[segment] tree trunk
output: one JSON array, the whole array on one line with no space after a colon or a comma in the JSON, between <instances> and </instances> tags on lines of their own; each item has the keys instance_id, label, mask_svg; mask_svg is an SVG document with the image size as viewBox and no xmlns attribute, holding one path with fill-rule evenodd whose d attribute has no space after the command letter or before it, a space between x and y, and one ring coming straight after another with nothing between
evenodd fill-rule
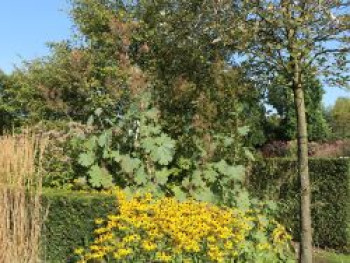
<instances>
[{"instance_id":1,"label":"tree trunk","mask_svg":"<svg viewBox=\"0 0 350 263\"><path fill-rule=\"evenodd\" d=\"M308 147L307 126L305 106L304 95L304 91L301 84L301 76L300 71L296 70L293 82L294 99L297 118L298 149L298 175L300 179L301 202L300 217L301 220L300 225L300 239L299 262L304 263L312 263L312 238L311 215L311 195L308 160Z\"/></svg>"}]
</instances>

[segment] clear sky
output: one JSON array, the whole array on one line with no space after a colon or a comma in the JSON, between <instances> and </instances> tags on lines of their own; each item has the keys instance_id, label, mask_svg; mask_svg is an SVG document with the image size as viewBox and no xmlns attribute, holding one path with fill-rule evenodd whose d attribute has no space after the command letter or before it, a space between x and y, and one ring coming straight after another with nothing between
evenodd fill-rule
<instances>
[{"instance_id":1,"label":"clear sky","mask_svg":"<svg viewBox=\"0 0 350 263\"><path fill-rule=\"evenodd\" d=\"M7 73L11 71L14 64L19 64L24 59L32 59L39 56L46 55L49 51L46 46L46 42L57 41L66 39L70 36L72 27L68 14L68 5L66 0L0 0L0 68Z\"/></svg>"},{"instance_id":2,"label":"clear sky","mask_svg":"<svg viewBox=\"0 0 350 263\"><path fill-rule=\"evenodd\" d=\"M0 11L0 68L7 73L10 73L14 65L19 64L24 59L29 60L39 56L47 55L49 51L46 46L46 42L59 41L69 38L72 31L72 25L67 13L69 6L66 0L1 0ZM324 103L328 106L334 104L335 100L341 96L346 97L350 97L350 92L334 88L326 88L326 93L324 97Z\"/></svg>"}]
</instances>

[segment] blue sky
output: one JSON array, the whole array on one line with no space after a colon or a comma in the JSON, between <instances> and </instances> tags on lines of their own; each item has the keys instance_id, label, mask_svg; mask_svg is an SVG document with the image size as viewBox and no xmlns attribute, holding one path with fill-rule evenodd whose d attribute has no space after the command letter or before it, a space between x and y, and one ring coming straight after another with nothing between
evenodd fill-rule
<instances>
[{"instance_id":1,"label":"blue sky","mask_svg":"<svg viewBox=\"0 0 350 263\"><path fill-rule=\"evenodd\" d=\"M66 0L1 0L0 11L0 68L8 73L12 70L14 64L19 64L22 59L32 59L36 57L48 54L49 51L46 46L46 42L63 40L69 37L72 31L71 22L67 13L69 5Z\"/></svg>"},{"instance_id":2,"label":"blue sky","mask_svg":"<svg viewBox=\"0 0 350 263\"><path fill-rule=\"evenodd\" d=\"M14 65L19 64L24 59L29 60L39 56L47 55L49 51L45 44L48 42L64 40L68 38L72 32L72 25L67 13L69 6L66 0L2 0L0 7L0 68L7 73L10 73ZM328 106L334 104L335 100L341 96L346 97L350 97L350 92L335 88L326 88L326 93L324 97L324 103Z\"/></svg>"}]
</instances>

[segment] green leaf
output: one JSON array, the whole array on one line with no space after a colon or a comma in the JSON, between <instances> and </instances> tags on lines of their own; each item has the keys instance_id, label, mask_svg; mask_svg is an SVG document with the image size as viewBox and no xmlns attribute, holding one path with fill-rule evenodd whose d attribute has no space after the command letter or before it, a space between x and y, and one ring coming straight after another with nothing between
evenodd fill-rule
<instances>
[{"instance_id":1,"label":"green leaf","mask_svg":"<svg viewBox=\"0 0 350 263\"><path fill-rule=\"evenodd\" d=\"M85 146L88 150L92 151L96 148L97 138L96 136L91 136L88 140L84 142L84 148Z\"/></svg>"},{"instance_id":2,"label":"green leaf","mask_svg":"<svg viewBox=\"0 0 350 263\"><path fill-rule=\"evenodd\" d=\"M150 156L153 161L158 163L161 165L167 165L172 161L175 150L175 142L170 137L163 134L159 137L157 139L158 148L156 145L151 151Z\"/></svg>"},{"instance_id":3,"label":"green leaf","mask_svg":"<svg viewBox=\"0 0 350 263\"><path fill-rule=\"evenodd\" d=\"M156 143L154 139L150 137L148 137L144 139L141 142L141 147L147 152L145 153L150 153L152 150L156 148Z\"/></svg>"},{"instance_id":4,"label":"green leaf","mask_svg":"<svg viewBox=\"0 0 350 263\"><path fill-rule=\"evenodd\" d=\"M161 134L162 130L161 132L161 127L157 125L158 126L151 127L150 131L151 131L153 135L157 135Z\"/></svg>"},{"instance_id":5,"label":"green leaf","mask_svg":"<svg viewBox=\"0 0 350 263\"><path fill-rule=\"evenodd\" d=\"M158 145L161 146L169 148L174 148L175 146L175 141L173 140L167 135L163 133L162 135L157 138L156 139Z\"/></svg>"},{"instance_id":6,"label":"green leaf","mask_svg":"<svg viewBox=\"0 0 350 263\"><path fill-rule=\"evenodd\" d=\"M145 172L143 164L142 166L138 168L135 174L134 181L135 179L136 184L141 185L146 184L148 180L147 175Z\"/></svg>"},{"instance_id":7,"label":"green leaf","mask_svg":"<svg viewBox=\"0 0 350 263\"><path fill-rule=\"evenodd\" d=\"M245 169L244 166L240 165L234 166L236 165L230 165L232 166L227 166L226 172L225 176L226 175L231 179L239 181L242 181L244 178L245 173Z\"/></svg>"},{"instance_id":8,"label":"green leaf","mask_svg":"<svg viewBox=\"0 0 350 263\"><path fill-rule=\"evenodd\" d=\"M175 176L179 176L181 174L182 170L178 168L173 168L169 169L169 174Z\"/></svg>"},{"instance_id":9,"label":"green leaf","mask_svg":"<svg viewBox=\"0 0 350 263\"><path fill-rule=\"evenodd\" d=\"M178 165L181 169L185 170L189 170L192 166L192 162L191 159L182 157L181 158L180 157L178 161Z\"/></svg>"},{"instance_id":10,"label":"green leaf","mask_svg":"<svg viewBox=\"0 0 350 263\"><path fill-rule=\"evenodd\" d=\"M267 238L265 234L263 232L259 231L260 232L257 232L253 234L253 238L257 241L259 242L257 243L265 243L267 242Z\"/></svg>"},{"instance_id":11,"label":"green leaf","mask_svg":"<svg viewBox=\"0 0 350 263\"><path fill-rule=\"evenodd\" d=\"M205 187L205 183L202 178L202 174L201 171L197 170L193 172L192 179L191 181L194 186L199 187Z\"/></svg>"},{"instance_id":12,"label":"green leaf","mask_svg":"<svg viewBox=\"0 0 350 263\"><path fill-rule=\"evenodd\" d=\"M244 127L239 127L238 129L238 133L242 136L246 136L249 132L250 130L248 126L242 126Z\"/></svg>"},{"instance_id":13,"label":"green leaf","mask_svg":"<svg viewBox=\"0 0 350 263\"><path fill-rule=\"evenodd\" d=\"M240 191L238 195L236 197L236 204L238 208L244 211L248 210L250 207L250 201L248 192L244 191Z\"/></svg>"},{"instance_id":14,"label":"green leaf","mask_svg":"<svg viewBox=\"0 0 350 263\"><path fill-rule=\"evenodd\" d=\"M130 186L126 187L123 189L124 194L125 192L126 198L127 200L131 200L133 198L135 191L136 190L132 187L128 187Z\"/></svg>"},{"instance_id":15,"label":"green leaf","mask_svg":"<svg viewBox=\"0 0 350 263\"><path fill-rule=\"evenodd\" d=\"M182 182L182 186L187 189L188 188L189 188L191 184L188 177L186 177Z\"/></svg>"},{"instance_id":16,"label":"green leaf","mask_svg":"<svg viewBox=\"0 0 350 263\"><path fill-rule=\"evenodd\" d=\"M215 200L215 196L209 188L206 188L199 191L194 194L194 198L199 201L208 202L213 202Z\"/></svg>"},{"instance_id":17,"label":"green leaf","mask_svg":"<svg viewBox=\"0 0 350 263\"><path fill-rule=\"evenodd\" d=\"M88 173L89 175L89 181L92 186L97 188L101 187L105 188L109 188L113 186L113 178L111 174L104 168L101 168L97 165L93 165L90 169Z\"/></svg>"},{"instance_id":18,"label":"green leaf","mask_svg":"<svg viewBox=\"0 0 350 263\"><path fill-rule=\"evenodd\" d=\"M129 173L131 173L140 166L141 162L138 158L133 158L127 155L125 155L121 157L121 163L120 163L122 168L124 172Z\"/></svg>"},{"instance_id":19,"label":"green leaf","mask_svg":"<svg viewBox=\"0 0 350 263\"><path fill-rule=\"evenodd\" d=\"M166 168L161 169L163 170L157 171L156 170L155 176L156 182L160 185L165 185L167 183L169 175L170 175L170 171Z\"/></svg>"},{"instance_id":20,"label":"green leaf","mask_svg":"<svg viewBox=\"0 0 350 263\"><path fill-rule=\"evenodd\" d=\"M228 147L232 145L234 142L235 141L234 138L230 137L224 137L223 143L224 145L224 147Z\"/></svg>"},{"instance_id":21,"label":"green leaf","mask_svg":"<svg viewBox=\"0 0 350 263\"><path fill-rule=\"evenodd\" d=\"M98 138L98 145L101 147L107 147L111 137L111 133L110 131L106 131L102 133Z\"/></svg>"},{"instance_id":22,"label":"green leaf","mask_svg":"<svg viewBox=\"0 0 350 263\"><path fill-rule=\"evenodd\" d=\"M100 116L102 114L103 110L101 108L97 108L94 113L95 113L96 116Z\"/></svg>"},{"instance_id":23,"label":"green leaf","mask_svg":"<svg viewBox=\"0 0 350 263\"><path fill-rule=\"evenodd\" d=\"M79 164L85 167L90 167L95 161L95 154L91 151L92 152L83 153L79 155L78 162Z\"/></svg>"},{"instance_id":24,"label":"green leaf","mask_svg":"<svg viewBox=\"0 0 350 263\"><path fill-rule=\"evenodd\" d=\"M187 196L185 192L181 189L182 188L178 186L174 186L173 188L172 186L172 190L176 199L180 201L185 201Z\"/></svg>"},{"instance_id":25,"label":"green leaf","mask_svg":"<svg viewBox=\"0 0 350 263\"><path fill-rule=\"evenodd\" d=\"M218 171L220 173L226 175L227 173L227 169L228 165L225 160L221 160L221 161L214 164L213 167L215 167Z\"/></svg>"},{"instance_id":26,"label":"green leaf","mask_svg":"<svg viewBox=\"0 0 350 263\"><path fill-rule=\"evenodd\" d=\"M151 157L153 161L157 162L161 165L167 165L172 161L173 157L173 150L165 147L160 146L162 147L158 147L155 151L151 153Z\"/></svg>"},{"instance_id":27,"label":"green leaf","mask_svg":"<svg viewBox=\"0 0 350 263\"><path fill-rule=\"evenodd\" d=\"M156 120L159 113L159 111L155 108L153 108L149 110L144 113L146 117L146 118L154 120Z\"/></svg>"},{"instance_id":28,"label":"green leaf","mask_svg":"<svg viewBox=\"0 0 350 263\"><path fill-rule=\"evenodd\" d=\"M121 161L122 157L119 152L120 151L112 151L109 156L111 158L116 162L119 163Z\"/></svg>"},{"instance_id":29,"label":"green leaf","mask_svg":"<svg viewBox=\"0 0 350 263\"><path fill-rule=\"evenodd\" d=\"M88 126L92 126L94 122L94 116L92 115L90 115L88 119L87 124Z\"/></svg>"},{"instance_id":30,"label":"green leaf","mask_svg":"<svg viewBox=\"0 0 350 263\"><path fill-rule=\"evenodd\" d=\"M245 146L244 150L245 156L251 161L255 161L255 158L251 151L247 148Z\"/></svg>"},{"instance_id":31,"label":"green leaf","mask_svg":"<svg viewBox=\"0 0 350 263\"><path fill-rule=\"evenodd\" d=\"M216 181L218 174L215 170L211 169L206 169L208 170L203 171L203 175L204 179L210 183L212 183Z\"/></svg>"}]
</instances>

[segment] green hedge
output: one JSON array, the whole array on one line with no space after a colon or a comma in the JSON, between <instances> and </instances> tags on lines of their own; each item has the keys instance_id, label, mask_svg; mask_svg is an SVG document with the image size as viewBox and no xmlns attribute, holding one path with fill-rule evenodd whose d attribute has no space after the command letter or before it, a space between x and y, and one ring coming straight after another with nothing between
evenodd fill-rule
<instances>
[{"instance_id":1,"label":"green hedge","mask_svg":"<svg viewBox=\"0 0 350 263\"><path fill-rule=\"evenodd\" d=\"M315 246L331 248L346 251L350 251L350 159L310 159L310 175L312 186L312 203L313 235ZM295 160L285 159L269 159L254 163L252 171L250 175L248 184L252 194L260 198L266 198L274 200L279 204L279 220L291 230L294 237L299 238L299 181L297 175L297 164Z\"/></svg>"},{"instance_id":2,"label":"green hedge","mask_svg":"<svg viewBox=\"0 0 350 263\"><path fill-rule=\"evenodd\" d=\"M44 208L48 209L47 217L44 224L43 233L43 242L42 246L44 262L58 263L59 262L72 262L73 250L78 247L85 246L93 239L94 223L94 218L104 217L109 213L116 213L116 199L112 196L97 194L90 194L70 192L54 190L44 191L43 198Z\"/></svg>"}]
</instances>

